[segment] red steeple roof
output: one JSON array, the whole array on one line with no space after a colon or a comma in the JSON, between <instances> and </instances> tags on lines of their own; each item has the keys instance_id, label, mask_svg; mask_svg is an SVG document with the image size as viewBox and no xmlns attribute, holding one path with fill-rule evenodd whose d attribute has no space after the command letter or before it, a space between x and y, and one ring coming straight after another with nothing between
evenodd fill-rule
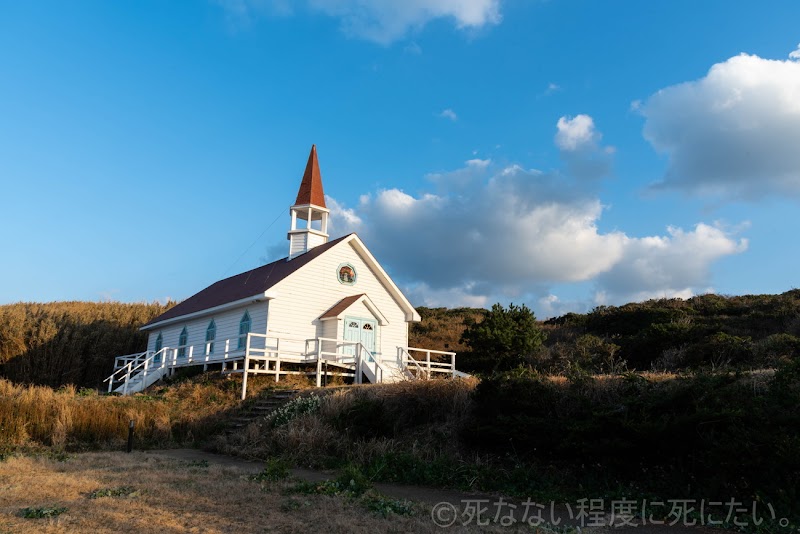
<instances>
[{"instance_id":1,"label":"red steeple roof","mask_svg":"<svg viewBox=\"0 0 800 534\"><path fill-rule=\"evenodd\" d=\"M312 145L307 164L296 200L294 205L305 205L310 204L326 208L323 189L317 156L316 146Z\"/></svg>"}]
</instances>

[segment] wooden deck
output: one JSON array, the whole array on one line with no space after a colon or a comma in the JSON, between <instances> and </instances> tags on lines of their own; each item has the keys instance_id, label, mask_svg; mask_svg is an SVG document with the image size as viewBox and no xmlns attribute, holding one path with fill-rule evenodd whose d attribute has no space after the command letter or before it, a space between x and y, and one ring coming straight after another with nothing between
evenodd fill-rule
<instances>
[{"instance_id":1,"label":"wooden deck","mask_svg":"<svg viewBox=\"0 0 800 534\"><path fill-rule=\"evenodd\" d=\"M437 375L454 377L467 376L455 370L455 353L418 348L398 347L394 358L377 358L360 342L320 337L305 339L250 333L244 336L196 345L164 347L158 351L151 351L116 357L113 374L107 378L109 392L117 392L124 395L141 391L164 376L170 374L177 368L202 365L205 371L211 365L220 365L224 374L239 373L243 375L242 400L246 397L248 376L252 374L274 375L276 383L282 375L301 374L316 377L316 385L321 387L324 377L333 376L353 377L355 383L362 383L364 377L371 383L394 382L404 380L429 379Z\"/></svg>"}]
</instances>

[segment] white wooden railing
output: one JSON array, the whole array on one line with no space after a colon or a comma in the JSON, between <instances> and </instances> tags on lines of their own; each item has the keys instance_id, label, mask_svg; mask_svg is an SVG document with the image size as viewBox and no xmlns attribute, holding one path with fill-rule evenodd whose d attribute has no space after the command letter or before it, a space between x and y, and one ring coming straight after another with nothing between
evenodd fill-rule
<instances>
[{"instance_id":1,"label":"white wooden railing","mask_svg":"<svg viewBox=\"0 0 800 534\"><path fill-rule=\"evenodd\" d=\"M304 338L249 333L245 336L238 336L219 341L211 341L193 345L188 344L175 347L164 347L157 352L150 351L117 357L113 373L103 382L108 382L108 390L127 394L131 387L142 389L158 378L169 369L192 365L223 363L222 372L241 372L243 376L242 398L246 396L247 378L248 373L274 374L276 382L283 373L300 371L281 371L281 363L304 364L316 364L317 386L321 385L322 366L329 363L349 370L345 375L354 377L355 383L362 383L362 373L372 382L379 383L386 380L409 379L430 379L434 373L449 374L454 377L467 376L455 370L455 353L426 349L399 347L397 360L383 361L360 342L321 337ZM243 347L239 348L241 338Z\"/></svg>"},{"instance_id":2,"label":"white wooden railing","mask_svg":"<svg viewBox=\"0 0 800 534\"><path fill-rule=\"evenodd\" d=\"M456 377L468 376L463 373L458 372L455 367L455 359L456 353L452 352L434 350L408 347L399 347L401 367L410 372L416 371L416 378L432 379L432 373L444 373ZM424 353L424 361L422 358L418 359L413 357L411 352L420 353ZM435 358L443 356L450 361L440 361L436 359L432 359L433 354Z\"/></svg>"}]
</instances>

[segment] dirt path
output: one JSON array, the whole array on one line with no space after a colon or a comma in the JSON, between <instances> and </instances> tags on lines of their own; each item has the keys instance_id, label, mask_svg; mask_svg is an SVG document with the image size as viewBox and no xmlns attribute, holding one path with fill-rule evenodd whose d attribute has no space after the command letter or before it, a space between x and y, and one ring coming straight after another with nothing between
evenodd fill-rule
<instances>
[{"instance_id":1,"label":"dirt path","mask_svg":"<svg viewBox=\"0 0 800 534\"><path fill-rule=\"evenodd\" d=\"M614 516L599 509L602 504L608 510L611 501L601 503L602 499L596 499L593 507L587 505L582 514L578 503L565 504L553 503L536 503L484 493L469 493L455 490L383 483L374 483L375 489L387 497L424 503L431 507L432 519L437 525L453 527L484 524L494 526L519 525L524 522L534 525L556 525L559 531L567 527L576 527L585 532L617 532L634 530L642 534L697 534L711 532L711 528L678 524L655 524L649 521L641 522L640 502L632 513L640 517L629 518L618 515ZM205 461L212 464L236 467L248 473L258 473L264 468L262 463L241 458L217 454L195 449L146 450L145 455L165 456L189 462ZM306 482L318 482L335 478L336 473L294 468L290 471L293 476Z\"/></svg>"}]
</instances>

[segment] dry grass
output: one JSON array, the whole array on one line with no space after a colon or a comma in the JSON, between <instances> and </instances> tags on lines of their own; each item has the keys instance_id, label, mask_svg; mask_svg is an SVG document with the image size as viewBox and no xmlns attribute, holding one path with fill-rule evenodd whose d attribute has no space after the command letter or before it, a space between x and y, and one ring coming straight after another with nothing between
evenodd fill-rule
<instances>
[{"instance_id":1,"label":"dry grass","mask_svg":"<svg viewBox=\"0 0 800 534\"><path fill-rule=\"evenodd\" d=\"M401 450L411 450L420 457L434 457L445 452L456 453L458 446L457 434L471 407L471 394L478 383L477 379L455 380L410 381L391 384L364 385L333 390L324 394L319 412L300 416L286 425L274 428L264 419L253 423L243 430L228 436L216 435L212 447L221 452L252 458L265 458L280 454L299 465L324 468L331 459L345 460L360 464L368 463L370 459ZM356 411L366 406L379 406L382 420L373 422L388 429L386 434L363 439L357 436L348 435L348 431L336 422L350 419Z\"/></svg>"},{"instance_id":2,"label":"dry grass","mask_svg":"<svg viewBox=\"0 0 800 534\"><path fill-rule=\"evenodd\" d=\"M209 373L183 382L153 389L148 394L125 397L99 395L90 391L77 391L70 386L56 390L42 386L20 386L0 378L0 450L27 447L47 446L73 449L122 447L127 438L129 421L134 420L138 445L161 446L196 441L219 431L227 413L239 405L240 378L226 379L215 374ZM249 393L254 396L263 390L274 385L267 377L256 377L249 381Z\"/></svg>"},{"instance_id":3,"label":"dry grass","mask_svg":"<svg viewBox=\"0 0 800 534\"><path fill-rule=\"evenodd\" d=\"M437 530L431 521L429 511L420 505L412 516L390 515L386 518L367 510L358 502L343 496L303 495L283 495L287 483L262 483L251 481L243 470L235 466L200 466L158 455L113 453L82 453L62 463L42 458L14 457L0 464L0 533L114 533L125 532L165 534L183 532L223 533L290 532L366 533L383 532L433 532ZM66 507L67 511L58 517L43 519L27 519L19 516L19 510L28 507ZM130 486L136 492L129 496L89 498L95 490L120 488ZM479 531L474 527L464 532Z\"/></svg>"}]
</instances>

